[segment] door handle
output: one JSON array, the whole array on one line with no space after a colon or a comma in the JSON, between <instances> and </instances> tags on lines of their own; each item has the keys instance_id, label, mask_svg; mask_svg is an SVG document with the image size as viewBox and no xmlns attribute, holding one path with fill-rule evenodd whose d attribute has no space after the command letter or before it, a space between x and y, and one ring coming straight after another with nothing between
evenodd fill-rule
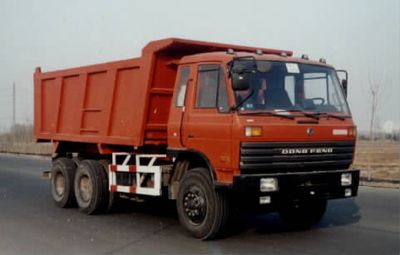
<instances>
[{"instance_id":1,"label":"door handle","mask_svg":"<svg viewBox=\"0 0 400 255\"><path fill-rule=\"evenodd\" d=\"M189 135L188 133L188 138L194 138L194 135L190 133Z\"/></svg>"}]
</instances>

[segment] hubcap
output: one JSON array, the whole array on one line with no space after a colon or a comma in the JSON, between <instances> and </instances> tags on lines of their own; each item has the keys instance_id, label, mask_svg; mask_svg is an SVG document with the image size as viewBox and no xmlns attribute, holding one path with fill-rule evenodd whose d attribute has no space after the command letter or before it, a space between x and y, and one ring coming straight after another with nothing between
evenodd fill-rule
<instances>
[{"instance_id":1,"label":"hubcap","mask_svg":"<svg viewBox=\"0 0 400 255\"><path fill-rule=\"evenodd\" d=\"M196 188L191 189L185 193L184 197L183 206L186 214L192 224L197 225L201 224L204 220L206 216L207 208L206 200L204 194L200 189Z\"/></svg>"},{"instance_id":2,"label":"hubcap","mask_svg":"<svg viewBox=\"0 0 400 255\"><path fill-rule=\"evenodd\" d=\"M82 199L86 202L87 202L91 199L92 195L92 184L90 178L87 176L85 175L81 177L79 183L79 188L81 196Z\"/></svg>"},{"instance_id":3,"label":"hubcap","mask_svg":"<svg viewBox=\"0 0 400 255\"><path fill-rule=\"evenodd\" d=\"M55 177L55 190L57 195L59 196L63 196L65 191L65 178L61 173L57 173Z\"/></svg>"}]
</instances>

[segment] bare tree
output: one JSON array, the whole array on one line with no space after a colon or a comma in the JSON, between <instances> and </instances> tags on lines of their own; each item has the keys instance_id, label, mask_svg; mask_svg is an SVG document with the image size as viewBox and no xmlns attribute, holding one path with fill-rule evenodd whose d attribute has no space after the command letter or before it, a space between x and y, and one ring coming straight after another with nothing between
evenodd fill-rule
<instances>
[{"instance_id":1,"label":"bare tree","mask_svg":"<svg viewBox=\"0 0 400 255\"><path fill-rule=\"evenodd\" d=\"M377 79L372 79L370 73L369 76L369 84L370 100L371 114L370 118L369 135L370 140L374 140L375 138L375 131L377 116L377 111L378 107L380 104L381 95L384 89L383 85L384 81L381 79L375 80Z\"/></svg>"}]
</instances>

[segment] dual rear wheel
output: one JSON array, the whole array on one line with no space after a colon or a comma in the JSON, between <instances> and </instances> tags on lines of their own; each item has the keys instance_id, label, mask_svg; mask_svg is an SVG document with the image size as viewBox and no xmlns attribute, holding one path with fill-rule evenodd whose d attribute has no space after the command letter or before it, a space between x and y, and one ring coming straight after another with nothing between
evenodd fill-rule
<instances>
[{"instance_id":1,"label":"dual rear wheel","mask_svg":"<svg viewBox=\"0 0 400 255\"><path fill-rule=\"evenodd\" d=\"M83 160L77 168L74 180L74 192L77 204L80 210L85 213L90 214L96 214L104 212L107 210L108 206L109 193L108 188L108 181L106 173L102 164L97 161L93 160Z\"/></svg>"},{"instance_id":2,"label":"dual rear wheel","mask_svg":"<svg viewBox=\"0 0 400 255\"><path fill-rule=\"evenodd\" d=\"M51 178L51 191L53 199L60 208L70 207L76 204L82 212L89 214L96 214L108 211L111 207L115 196L108 191L108 180L107 169L108 163L104 161L89 160L77 161L67 158L59 158L53 162Z\"/></svg>"}]
</instances>

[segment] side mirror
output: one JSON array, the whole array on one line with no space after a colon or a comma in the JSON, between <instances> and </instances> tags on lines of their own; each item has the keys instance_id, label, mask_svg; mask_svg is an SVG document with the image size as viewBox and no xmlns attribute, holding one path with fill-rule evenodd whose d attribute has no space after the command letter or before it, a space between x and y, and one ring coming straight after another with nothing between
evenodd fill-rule
<instances>
[{"instance_id":1,"label":"side mirror","mask_svg":"<svg viewBox=\"0 0 400 255\"><path fill-rule=\"evenodd\" d=\"M338 76L341 82L342 88L345 95L347 97L348 80L348 72L345 70L336 70ZM339 77L343 77L342 79Z\"/></svg>"},{"instance_id":2,"label":"side mirror","mask_svg":"<svg viewBox=\"0 0 400 255\"><path fill-rule=\"evenodd\" d=\"M246 70L244 66L236 65L232 67L231 72L233 73L240 74L245 72Z\"/></svg>"},{"instance_id":3,"label":"side mirror","mask_svg":"<svg viewBox=\"0 0 400 255\"><path fill-rule=\"evenodd\" d=\"M232 73L232 86L233 90L238 91L244 90L248 90L250 86L251 73Z\"/></svg>"},{"instance_id":4,"label":"side mirror","mask_svg":"<svg viewBox=\"0 0 400 255\"><path fill-rule=\"evenodd\" d=\"M347 80L346 79L342 79L341 82L342 87L345 95L347 98Z\"/></svg>"},{"instance_id":5,"label":"side mirror","mask_svg":"<svg viewBox=\"0 0 400 255\"><path fill-rule=\"evenodd\" d=\"M233 90L237 91L244 90L249 90L251 78L254 72L255 74L257 70L257 64L255 58L252 56L246 56L244 57L239 57L235 58L230 62L229 67L229 73L232 80L232 86Z\"/></svg>"}]
</instances>

